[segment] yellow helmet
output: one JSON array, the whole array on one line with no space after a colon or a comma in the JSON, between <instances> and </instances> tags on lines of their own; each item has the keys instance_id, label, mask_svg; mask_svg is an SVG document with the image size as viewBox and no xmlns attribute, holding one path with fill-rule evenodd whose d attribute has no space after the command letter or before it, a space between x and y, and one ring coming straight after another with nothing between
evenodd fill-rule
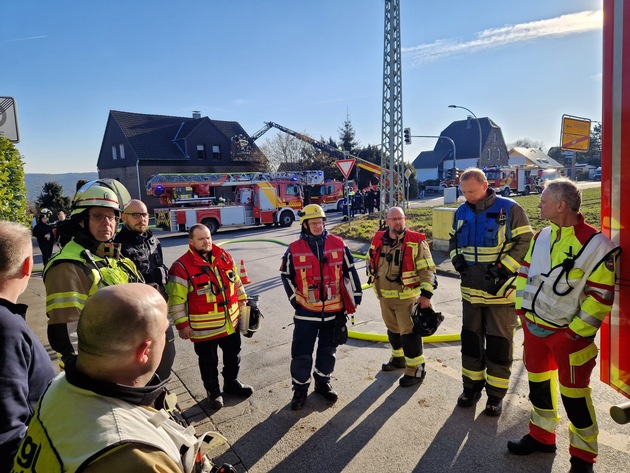
<instances>
[{"instance_id":1,"label":"yellow helmet","mask_svg":"<svg viewBox=\"0 0 630 473\"><path fill-rule=\"evenodd\" d=\"M129 192L118 180L107 178L87 182L76 193L73 199L71 207L71 216L82 213L86 208L93 207L113 208L119 215L131 199Z\"/></svg>"},{"instance_id":2,"label":"yellow helmet","mask_svg":"<svg viewBox=\"0 0 630 473\"><path fill-rule=\"evenodd\" d=\"M303 210L299 212L300 217L300 226L306 221L310 219L319 218L323 218L325 221L326 216L321 206L314 204L309 204L303 208Z\"/></svg>"}]
</instances>

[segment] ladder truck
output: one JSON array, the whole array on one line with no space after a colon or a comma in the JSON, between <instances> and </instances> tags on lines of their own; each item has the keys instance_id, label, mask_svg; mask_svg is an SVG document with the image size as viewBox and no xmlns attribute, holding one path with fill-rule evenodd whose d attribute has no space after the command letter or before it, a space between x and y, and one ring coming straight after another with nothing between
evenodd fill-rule
<instances>
[{"instance_id":1,"label":"ladder truck","mask_svg":"<svg viewBox=\"0 0 630 473\"><path fill-rule=\"evenodd\" d=\"M298 217L298 213L304 206L304 185L315 185L323 182L324 175L322 171L299 171L295 172L265 173L258 172L246 173L212 173L158 174L151 177L147 182L147 193L160 199L160 203L167 207L155 209L156 225L174 232L186 232L194 224L201 223L207 226L213 235L219 228L252 225L259 225L289 227Z\"/></svg>"}]
</instances>

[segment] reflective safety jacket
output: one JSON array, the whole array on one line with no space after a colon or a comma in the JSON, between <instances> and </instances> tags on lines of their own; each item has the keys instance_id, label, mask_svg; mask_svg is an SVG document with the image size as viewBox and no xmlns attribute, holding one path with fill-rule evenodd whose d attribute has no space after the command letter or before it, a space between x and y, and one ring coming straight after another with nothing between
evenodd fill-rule
<instances>
[{"instance_id":1,"label":"reflective safety jacket","mask_svg":"<svg viewBox=\"0 0 630 473\"><path fill-rule=\"evenodd\" d=\"M53 380L39 402L24 439L14 461L13 472L41 472L54 473L81 471L99 459L104 458L118 446L127 445L148 446L165 453L183 472L192 472L196 453L201 445L192 426L185 428L170 419L165 411L134 404L116 397L101 395L71 384L66 377L66 373L62 373ZM134 471L134 465L117 465L121 471ZM156 468L160 460L156 457Z\"/></svg>"},{"instance_id":2,"label":"reflective safety jacket","mask_svg":"<svg viewBox=\"0 0 630 473\"><path fill-rule=\"evenodd\" d=\"M192 247L170 267L166 290L168 295L169 316L178 330L190 326L193 332L191 340L195 342L224 337L233 333L238 329L240 302L245 303L247 296L232 257L228 252L213 244L209 260L205 259Z\"/></svg>"},{"instance_id":3,"label":"reflective safety jacket","mask_svg":"<svg viewBox=\"0 0 630 473\"><path fill-rule=\"evenodd\" d=\"M526 253L533 233L525 211L513 200L499 196L491 189L487 189L487 198L475 204L464 203L456 210L453 226L450 233L449 248L451 260L459 255L463 256L467 264L467 269L460 273L462 298L472 304L506 305L514 303L502 296L493 295L488 292L496 283L487 272L491 266L500 264L510 273L517 272Z\"/></svg>"},{"instance_id":4,"label":"reflective safety jacket","mask_svg":"<svg viewBox=\"0 0 630 473\"><path fill-rule=\"evenodd\" d=\"M517 279L517 313L525 315L530 322L548 330L556 330L568 327L576 334L585 337L593 336L610 310L614 300L615 260L621 249L590 225L586 224L580 213L580 221L577 225L569 227L559 227L554 224L540 231L533 240Z\"/></svg>"},{"instance_id":5,"label":"reflective safety jacket","mask_svg":"<svg viewBox=\"0 0 630 473\"><path fill-rule=\"evenodd\" d=\"M323 235L317 237L302 233L300 239L291 243L283 258L280 270L286 292L289 300L295 309L295 319L302 320L333 321L336 315L345 312L340 285L344 283L344 278L348 278L349 296L354 298L355 305L359 305L362 298L360 280L355 268L353 257L341 238L324 231Z\"/></svg>"},{"instance_id":6,"label":"reflective safety jacket","mask_svg":"<svg viewBox=\"0 0 630 473\"><path fill-rule=\"evenodd\" d=\"M121 256L116 244L100 244L94 253L73 240L63 247L62 251L50 260L43 274L43 278L46 289L46 311L49 319L48 336L51 347L64 358L76 352L77 346L76 330L79 317L87 300L100 288L105 286L144 281L131 260Z\"/></svg>"},{"instance_id":7,"label":"reflective safety jacket","mask_svg":"<svg viewBox=\"0 0 630 473\"><path fill-rule=\"evenodd\" d=\"M389 235L389 229L376 232L367 255L367 274L374 282L374 288L378 297L407 299L416 298L421 295L431 298L435 284L435 266L424 234L407 229L399 240L392 241Z\"/></svg>"}]
</instances>

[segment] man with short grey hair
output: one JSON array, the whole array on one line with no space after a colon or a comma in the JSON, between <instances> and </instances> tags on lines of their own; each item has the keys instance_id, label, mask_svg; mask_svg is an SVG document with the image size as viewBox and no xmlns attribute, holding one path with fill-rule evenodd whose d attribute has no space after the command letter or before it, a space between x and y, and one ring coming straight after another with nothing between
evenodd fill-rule
<instances>
[{"instance_id":1,"label":"man with short grey hair","mask_svg":"<svg viewBox=\"0 0 630 473\"><path fill-rule=\"evenodd\" d=\"M18 298L27 288L33 266L31 233L28 228L17 223L0 220L0 473L9 472L20 443L26 432L27 426L37 402L56 373L49 356L39 339L31 330L25 320L27 306L18 302Z\"/></svg>"}]
</instances>

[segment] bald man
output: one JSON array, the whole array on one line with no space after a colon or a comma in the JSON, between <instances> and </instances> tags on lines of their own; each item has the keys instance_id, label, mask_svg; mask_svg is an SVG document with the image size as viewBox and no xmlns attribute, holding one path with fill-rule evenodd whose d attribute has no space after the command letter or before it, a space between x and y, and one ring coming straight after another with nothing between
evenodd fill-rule
<instances>
[{"instance_id":1,"label":"bald man","mask_svg":"<svg viewBox=\"0 0 630 473\"><path fill-rule=\"evenodd\" d=\"M160 362L165 342L164 334L168 323L166 301L156 289L142 283L131 283L102 288L87 301L78 324L78 356L68 360L64 371L49 386L42 398L15 460L14 470L24 472L49 471L71 471L97 472L116 471L152 472L156 471L173 472L190 471L194 466L194 453L198 445L194 435L183 432L181 427L169 419L166 411L155 411L157 401L164 391L164 381L153 375Z\"/></svg>"},{"instance_id":2,"label":"bald man","mask_svg":"<svg viewBox=\"0 0 630 473\"><path fill-rule=\"evenodd\" d=\"M131 199L124 209L121 218L124 225L114 238L114 242L121 244L121 253L132 261L143 277L145 282L156 288L166 298L165 286L167 281L168 268L165 266L162 249L160 242L149 229L149 219L150 215L146 206L141 200ZM166 334L166 343L161 363L156 372L161 379L167 379L170 375L175 356L175 337L173 329L169 323Z\"/></svg>"}]
</instances>

